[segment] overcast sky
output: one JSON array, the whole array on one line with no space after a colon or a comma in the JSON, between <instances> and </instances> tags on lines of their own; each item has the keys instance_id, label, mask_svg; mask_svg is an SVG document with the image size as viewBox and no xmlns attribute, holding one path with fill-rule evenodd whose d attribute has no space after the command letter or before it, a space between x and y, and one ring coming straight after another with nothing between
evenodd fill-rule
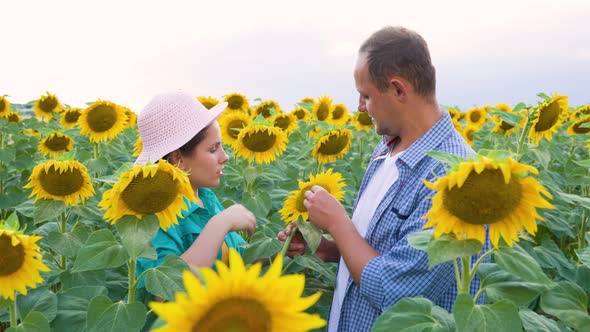
<instances>
[{"instance_id":1,"label":"overcast sky","mask_svg":"<svg viewBox=\"0 0 590 332\"><path fill-rule=\"evenodd\" d=\"M535 94L558 92L570 96L570 105L590 104L590 1L500 0L485 3L478 1L329 1L313 0L282 1L162 0L40 1L3 1L0 24L0 95L8 95L12 103L23 103L36 99L46 91L54 93L65 103L78 108L98 98L112 101L131 108L137 112L157 93L181 89L196 95L222 96L232 92L241 92L250 98L274 99L288 112L302 97L326 94L356 110L357 93L354 87L352 72L358 47L372 32L386 25L403 25L420 33L428 42L437 72L437 92L439 103L446 105L457 105L464 109L477 105L505 102L513 105L521 101L534 105L539 99Z\"/></svg>"}]
</instances>

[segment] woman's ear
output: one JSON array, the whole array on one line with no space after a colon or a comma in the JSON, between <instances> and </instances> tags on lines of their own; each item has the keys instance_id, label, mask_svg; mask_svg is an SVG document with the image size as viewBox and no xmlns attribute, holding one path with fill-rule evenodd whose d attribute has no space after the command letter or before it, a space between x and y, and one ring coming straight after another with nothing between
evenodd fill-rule
<instances>
[{"instance_id":1,"label":"woman's ear","mask_svg":"<svg viewBox=\"0 0 590 332\"><path fill-rule=\"evenodd\" d=\"M175 150L168 154L168 162L171 164L176 166L180 168L182 167L182 157L179 151L177 150Z\"/></svg>"}]
</instances>

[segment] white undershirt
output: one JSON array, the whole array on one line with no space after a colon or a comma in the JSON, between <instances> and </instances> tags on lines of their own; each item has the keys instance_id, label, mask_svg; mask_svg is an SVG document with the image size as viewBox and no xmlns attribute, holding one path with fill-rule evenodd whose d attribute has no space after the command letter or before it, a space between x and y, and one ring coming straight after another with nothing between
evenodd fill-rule
<instances>
[{"instance_id":1,"label":"white undershirt","mask_svg":"<svg viewBox=\"0 0 590 332\"><path fill-rule=\"evenodd\" d=\"M388 190L398 178L399 173L396 165L396 161L404 151L402 151L393 156L389 155L382 157L384 159L378 170L375 173L359 200L352 217L352 221L358 232L363 238L365 237L370 223L377 207L384 197ZM336 287L334 294L329 320L329 332L337 331L339 321L341 312L341 308L345 294L346 288L350 273L342 257L341 256L338 270Z\"/></svg>"}]
</instances>

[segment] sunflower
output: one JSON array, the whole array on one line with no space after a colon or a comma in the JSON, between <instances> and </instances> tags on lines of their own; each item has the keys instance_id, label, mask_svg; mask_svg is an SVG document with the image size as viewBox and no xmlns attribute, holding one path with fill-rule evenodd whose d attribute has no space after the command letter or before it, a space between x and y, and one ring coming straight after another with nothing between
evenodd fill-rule
<instances>
[{"instance_id":1,"label":"sunflower","mask_svg":"<svg viewBox=\"0 0 590 332\"><path fill-rule=\"evenodd\" d=\"M340 126L343 126L347 124L347 123L350 119L350 114L347 107L343 104L336 104L334 105L333 105L331 110L331 114L327 122Z\"/></svg>"},{"instance_id":2,"label":"sunflower","mask_svg":"<svg viewBox=\"0 0 590 332\"><path fill-rule=\"evenodd\" d=\"M226 107L225 111L240 111L244 112L249 113L249 107L250 109L249 103L247 99L244 95L237 93L232 93L230 94L229 94L224 97L224 101L228 103L227 107Z\"/></svg>"},{"instance_id":3,"label":"sunflower","mask_svg":"<svg viewBox=\"0 0 590 332\"><path fill-rule=\"evenodd\" d=\"M269 119L273 116L273 112L275 113L274 115L278 114L283 113L283 112L278 103L272 100L268 100L261 103L255 107L253 117L255 117L259 115L262 115L265 119Z\"/></svg>"},{"instance_id":4,"label":"sunflower","mask_svg":"<svg viewBox=\"0 0 590 332\"><path fill-rule=\"evenodd\" d=\"M11 110L9 101L4 97L6 96L0 96L0 118L5 117L7 117Z\"/></svg>"},{"instance_id":5,"label":"sunflower","mask_svg":"<svg viewBox=\"0 0 590 332\"><path fill-rule=\"evenodd\" d=\"M590 115L587 115L583 116L578 116L578 118L572 122L572 124L568 127L567 132L567 133L571 135L580 134L586 134L590 133L590 128L586 127L581 127L582 124L590 124Z\"/></svg>"},{"instance_id":6,"label":"sunflower","mask_svg":"<svg viewBox=\"0 0 590 332\"><path fill-rule=\"evenodd\" d=\"M273 161L285 151L288 140L286 133L279 128L260 124L252 124L242 129L232 146L237 156L260 163L269 163Z\"/></svg>"},{"instance_id":7,"label":"sunflower","mask_svg":"<svg viewBox=\"0 0 590 332\"><path fill-rule=\"evenodd\" d=\"M220 261L216 262L217 273L210 268L200 268L205 283L203 284L189 271L184 271L183 276L186 293L176 293L176 301L167 303L151 302L149 305L157 315L163 319L168 325L153 331L164 332L183 332L187 331L214 332L246 331L265 332L291 332L308 331L324 327L325 321L317 314L309 314L304 311L318 301L321 295L319 292L307 297L301 297L305 286L305 276L301 274L281 275L283 260L282 255L277 256L264 276L260 276L261 264L257 263L247 269L239 254L233 248L229 252L229 267Z\"/></svg>"},{"instance_id":8,"label":"sunflower","mask_svg":"<svg viewBox=\"0 0 590 332\"><path fill-rule=\"evenodd\" d=\"M74 160L59 161L55 160L49 160L34 167L28 183L22 188L33 188L31 195L28 197L36 196L35 201L42 198L62 201L67 205L77 205L79 198L83 202L88 198L94 195L94 189L91 182L91 179L87 172L87 168L82 164Z\"/></svg>"},{"instance_id":9,"label":"sunflower","mask_svg":"<svg viewBox=\"0 0 590 332\"><path fill-rule=\"evenodd\" d=\"M311 97L305 97L301 99L299 103L300 105L298 106L301 106L305 108L309 111L311 111L316 103L316 99Z\"/></svg>"},{"instance_id":10,"label":"sunflower","mask_svg":"<svg viewBox=\"0 0 590 332\"><path fill-rule=\"evenodd\" d=\"M495 124L493 131L498 133L507 134L516 130L520 128L521 125L524 121L520 121L522 122L516 126L514 126L504 121L501 117L497 115L493 115L492 118ZM513 109L510 105L503 103L498 103L495 108L503 112L509 113L513 113Z\"/></svg>"},{"instance_id":11,"label":"sunflower","mask_svg":"<svg viewBox=\"0 0 590 332\"><path fill-rule=\"evenodd\" d=\"M332 105L332 98L326 95L322 96L322 98L321 96L313 106L312 111L312 117L317 120L321 121L325 121L328 120L331 113Z\"/></svg>"},{"instance_id":12,"label":"sunflower","mask_svg":"<svg viewBox=\"0 0 590 332\"><path fill-rule=\"evenodd\" d=\"M311 114L307 109L301 106L295 106L295 107L291 113L295 115L296 116L298 120L306 121L307 122L310 120Z\"/></svg>"},{"instance_id":13,"label":"sunflower","mask_svg":"<svg viewBox=\"0 0 590 332\"><path fill-rule=\"evenodd\" d=\"M465 116L466 120L468 126L479 128L484 124L486 123L487 119L487 113L485 109L486 108L478 107L474 107L466 112Z\"/></svg>"},{"instance_id":14,"label":"sunflower","mask_svg":"<svg viewBox=\"0 0 590 332\"><path fill-rule=\"evenodd\" d=\"M124 111L124 113L126 117L126 127L134 127L137 123L137 114L127 107L121 106L121 107Z\"/></svg>"},{"instance_id":15,"label":"sunflower","mask_svg":"<svg viewBox=\"0 0 590 332\"><path fill-rule=\"evenodd\" d=\"M467 125L462 129L461 133L466 142L471 146L475 145L474 144L475 134L478 130L479 132L479 127L475 127L471 125Z\"/></svg>"},{"instance_id":16,"label":"sunflower","mask_svg":"<svg viewBox=\"0 0 590 332\"><path fill-rule=\"evenodd\" d=\"M459 109L458 107L446 107L446 109L448 112L451 118L451 119L455 119L459 120L459 117L460 119L462 113Z\"/></svg>"},{"instance_id":17,"label":"sunflower","mask_svg":"<svg viewBox=\"0 0 590 332\"><path fill-rule=\"evenodd\" d=\"M292 113L281 113L274 116L272 121L274 126L279 128L285 132L288 137L294 131L298 128L297 117Z\"/></svg>"},{"instance_id":18,"label":"sunflower","mask_svg":"<svg viewBox=\"0 0 590 332\"><path fill-rule=\"evenodd\" d=\"M69 108L64 111L61 116L60 121L61 124L63 128L71 128L77 125L79 117L80 117L82 110L79 108Z\"/></svg>"},{"instance_id":19,"label":"sunflower","mask_svg":"<svg viewBox=\"0 0 590 332\"><path fill-rule=\"evenodd\" d=\"M133 157L138 157L141 153L143 149L143 145L142 140L140 136L139 135L136 141L133 146L134 148L134 150L132 154Z\"/></svg>"},{"instance_id":20,"label":"sunflower","mask_svg":"<svg viewBox=\"0 0 590 332\"><path fill-rule=\"evenodd\" d=\"M518 241L518 233L523 234L525 229L529 234L534 235L537 229L536 219L544 220L537 212L536 208L548 208L552 210L553 206L542 196L552 199L551 194L533 178L522 174L528 172L538 174L537 169L509 158L499 163L486 157L481 157L476 161L469 161L461 162L456 170L432 183L424 181L425 185L431 189L438 191L432 201L432 207L423 218L429 220L423 228L435 227L434 237L438 238L442 234L453 233L460 239L475 239L484 244L485 238L485 225L489 225L490 240L497 249L500 236L512 247L512 241Z\"/></svg>"},{"instance_id":21,"label":"sunflower","mask_svg":"<svg viewBox=\"0 0 590 332\"><path fill-rule=\"evenodd\" d=\"M50 120L53 118L54 113L59 113L63 110L63 106L59 100L56 96L47 92L47 95L42 96L37 100L35 102L33 107L32 107L36 115L42 117L43 119Z\"/></svg>"},{"instance_id":22,"label":"sunflower","mask_svg":"<svg viewBox=\"0 0 590 332\"><path fill-rule=\"evenodd\" d=\"M348 129L335 129L328 132L320 137L316 143L311 153L313 157L317 158L320 164L324 164L329 162L333 162L343 157L349 150L352 144L352 131Z\"/></svg>"},{"instance_id":23,"label":"sunflower","mask_svg":"<svg viewBox=\"0 0 590 332\"><path fill-rule=\"evenodd\" d=\"M60 155L72 149L73 148L74 140L70 136L60 133L54 133L49 135L45 139L41 140L38 146L38 151L44 156L48 156L51 158L56 158Z\"/></svg>"},{"instance_id":24,"label":"sunflower","mask_svg":"<svg viewBox=\"0 0 590 332\"><path fill-rule=\"evenodd\" d=\"M12 111L10 111L6 116L9 122L18 122L22 121L22 117L16 112Z\"/></svg>"},{"instance_id":25,"label":"sunflower","mask_svg":"<svg viewBox=\"0 0 590 332\"><path fill-rule=\"evenodd\" d=\"M252 121L250 117L247 113L241 112L225 112L218 118L218 122L220 125L222 137L222 141L227 145L231 145L235 143L241 130L245 127Z\"/></svg>"},{"instance_id":26,"label":"sunflower","mask_svg":"<svg viewBox=\"0 0 590 332\"><path fill-rule=\"evenodd\" d=\"M127 121L124 108L112 102L99 100L93 103L83 111L78 121L80 128L80 133L89 137L89 140L94 143L111 139L115 137L125 129Z\"/></svg>"},{"instance_id":27,"label":"sunflower","mask_svg":"<svg viewBox=\"0 0 590 332\"><path fill-rule=\"evenodd\" d=\"M304 182L300 181L298 182L299 190L290 191L291 195L285 199L283 207L279 212L286 224L297 220L301 216L305 222L308 218L308 213L306 208L303 203L305 196L305 192L315 185L318 185L326 190L338 200L342 200L346 191L341 189L346 186L340 173L336 172L333 173L331 168L325 172L315 175L311 174L309 181Z\"/></svg>"},{"instance_id":28,"label":"sunflower","mask_svg":"<svg viewBox=\"0 0 590 332\"><path fill-rule=\"evenodd\" d=\"M354 114L352 118L352 122L356 128L360 131L361 130L370 131L373 129L374 125L371 116L367 113L369 112L361 112L359 111Z\"/></svg>"},{"instance_id":29,"label":"sunflower","mask_svg":"<svg viewBox=\"0 0 590 332\"><path fill-rule=\"evenodd\" d=\"M0 228L0 259L0 296L11 300L15 300L15 291L25 295L27 294L27 287L36 288L36 285L44 281L40 274L40 271L47 272L51 270L42 262L42 257L39 246L35 243L42 238L39 236L30 236L19 234L16 231Z\"/></svg>"},{"instance_id":30,"label":"sunflower","mask_svg":"<svg viewBox=\"0 0 590 332\"><path fill-rule=\"evenodd\" d=\"M568 109L568 97L554 93L550 101L546 101L538 106L536 114L536 118L532 121L531 129L529 133L529 141L536 145L544 136L547 140L551 140L553 132L556 133L562 121L560 114Z\"/></svg>"},{"instance_id":31,"label":"sunflower","mask_svg":"<svg viewBox=\"0 0 590 332\"><path fill-rule=\"evenodd\" d=\"M210 109L217 105L219 102L220 101L216 98L209 96L198 96L197 99L205 108Z\"/></svg>"},{"instance_id":32,"label":"sunflower","mask_svg":"<svg viewBox=\"0 0 590 332\"><path fill-rule=\"evenodd\" d=\"M163 160L155 164L137 165L131 170L122 174L112 188L104 192L101 202L97 205L105 211L104 218L113 225L125 215L133 215L141 219L145 215L155 214L159 221L161 229L165 230L173 224L178 224L177 217L181 217L181 209L188 209L186 200L196 202L195 196L187 175L179 169Z\"/></svg>"},{"instance_id":33,"label":"sunflower","mask_svg":"<svg viewBox=\"0 0 590 332\"><path fill-rule=\"evenodd\" d=\"M460 121L453 118L451 120L453 124L453 125L457 132L462 133L463 131L463 126Z\"/></svg>"},{"instance_id":34,"label":"sunflower","mask_svg":"<svg viewBox=\"0 0 590 332\"><path fill-rule=\"evenodd\" d=\"M25 128L21 131L24 135L32 137L40 137L41 135L41 134L38 130L30 128Z\"/></svg>"}]
</instances>

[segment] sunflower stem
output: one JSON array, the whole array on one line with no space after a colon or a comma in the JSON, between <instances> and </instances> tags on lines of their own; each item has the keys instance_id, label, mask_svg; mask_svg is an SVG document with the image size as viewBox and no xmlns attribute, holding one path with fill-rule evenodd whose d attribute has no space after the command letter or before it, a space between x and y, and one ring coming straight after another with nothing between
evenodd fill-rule
<instances>
[{"instance_id":1,"label":"sunflower stem","mask_svg":"<svg viewBox=\"0 0 590 332\"><path fill-rule=\"evenodd\" d=\"M17 324L17 314L16 301L16 297L15 295L15 300L7 300L9 301L10 315L10 326L16 328Z\"/></svg>"},{"instance_id":2,"label":"sunflower stem","mask_svg":"<svg viewBox=\"0 0 590 332\"><path fill-rule=\"evenodd\" d=\"M460 274L458 265L457 260L453 260L453 264L455 272L456 282L458 292L460 292L461 288L461 276Z\"/></svg>"},{"instance_id":3,"label":"sunflower stem","mask_svg":"<svg viewBox=\"0 0 590 332\"><path fill-rule=\"evenodd\" d=\"M585 238L587 223L588 217L585 208L583 211L581 227L580 228L578 243L578 249L582 250L585 246Z\"/></svg>"},{"instance_id":4,"label":"sunflower stem","mask_svg":"<svg viewBox=\"0 0 590 332\"><path fill-rule=\"evenodd\" d=\"M486 257L487 257L492 254L495 250L493 247L492 249L488 251L484 254L480 256L472 268L470 273L469 275L469 279L471 280L475 274L480 265Z\"/></svg>"},{"instance_id":5,"label":"sunflower stem","mask_svg":"<svg viewBox=\"0 0 590 332\"><path fill-rule=\"evenodd\" d=\"M285 243L284 243L280 253L281 256L284 257L295 233L299 230L298 229L297 227L293 227L291 230L291 232L285 241Z\"/></svg>"},{"instance_id":6,"label":"sunflower stem","mask_svg":"<svg viewBox=\"0 0 590 332\"><path fill-rule=\"evenodd\" d=\"M473 298L474 302L477 302L477 300L482 294L485 290L485 288L481 288L480 286L480 288Z\"/></svg>"},{"instance_id":7,"label":"sunflower stem","mask_svg":"<svg viewBox=\"0 0 590 332\"><path fill-rule=\"evenodd\" d=\"M531 119L531 112L527 110L527 120L523 129L520 136L516 153L517 161L520 161L521 157L522 149L525 140L532 126L530 125L532 124Z\"/></svg>"},{"instance_id":8,"label":"sunflower stem","mask_svg":"<svg viewBox=\"0 0 590 332\"><path fill-rule=\"evenodd\" d=\"M98 157L98 143L92 143L93 149L93 153L95 161Z\"/></svg>"},{"instance_id":9,"label":"sunflower stem","mask_svg":"<svg viewBox=\"0 0 590 332\"><path fill-rule=\"evenodd\" d=\"M62 212L61 217L60 230L63 235L67 232L67 216L65 212ZM65 255L59 255L60 260L59 267L63 269L65 272L67 265L67 259Z\"/></svg>"},{"instance_id":10,"label":"sunflower stem","mask_svg":"<svg viewBox=\"0 0 590 332\"><path fill-rule=\"evenodd\" d=\"M134 302L136 288L137 284L135 279L136 265L136 259L132 259L128 261L129 278L128 287L129 287L128 294L128 304L130 304Z\"/></svg>"},{"instance_id":11,"label":"sunflower stem","mask_svg":"<svg viewBox=\"0 0 590 332\"><path fill-rule=\"evenodd\" d=\"M462 283L461 288L459 292L462 293L469 293L469 286L471 281L470 270L470 256L463 256L465 257L461 257L462 267Z\"/></svg>"}]
</instances>

